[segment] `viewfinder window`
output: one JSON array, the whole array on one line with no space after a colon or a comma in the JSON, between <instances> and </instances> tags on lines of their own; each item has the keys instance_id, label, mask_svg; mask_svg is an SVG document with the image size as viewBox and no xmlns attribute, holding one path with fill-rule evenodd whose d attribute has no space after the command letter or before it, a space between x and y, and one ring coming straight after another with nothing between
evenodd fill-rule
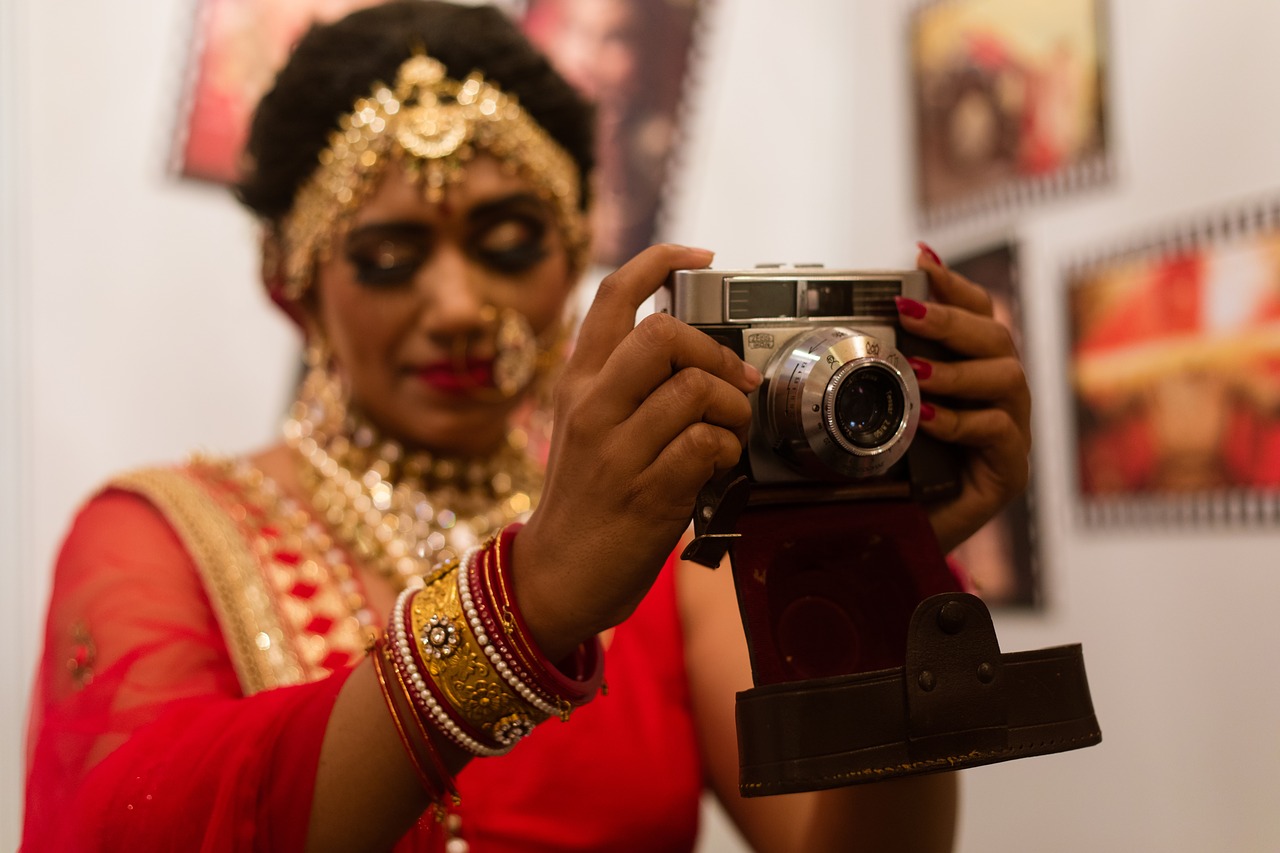
<instances>
[{"instance_id":1,"label":"viewfinder window","mask_svg":"<svg viewBox=\"0 0 1280 853\"><path fill-rule=\"evenodd\" d=\"M851 280L832 280L820 281L812 280L807 283L805 303L807 317L847 317L853 315L854 286Z\"/></svg>"},{"instance_id":2,"label":"viewfinder window","mask_svg":"<svg viewBox=\"0 0 1280 853\"><path fill-rule=\"evenodd\" d=\"M746 320L768 318L795 317L797 304L796 282L792 280L783 281L767 280L729 282L728 307L729 320Z\"/></svg>"}]
</instances>

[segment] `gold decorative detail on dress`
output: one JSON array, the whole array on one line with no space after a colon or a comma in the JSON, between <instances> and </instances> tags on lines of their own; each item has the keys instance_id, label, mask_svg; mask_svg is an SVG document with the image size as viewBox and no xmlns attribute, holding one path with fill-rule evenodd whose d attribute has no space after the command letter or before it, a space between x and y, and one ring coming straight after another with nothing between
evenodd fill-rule
<instances>
[{"instance_id":1,"label":"gold decorative detail on dress","mask_svg":"<svg viewBox=\"0 0 1280 853\"><path fill-rule=\"evenodd\" d=\"M111 485L144 496L157 507L174 530L198 569L226 642L243 691L247 694L305 680L304 668L293 645L285 641L286 631L273 604L274 592L251 545L246 541L235 517L217 500L194 472L188 469L147 469L126 474L114 480Z\"/></svg>"},{"instance_id":2,"label":"gold decorative detail on dress","mask_svg":"<svg viewBox=\"0 0 1280 853\"><path fill-rule=\"evenodd\" d=\"M577 167L571 156L510 96L476 72L461 81L449 78L441 62L421 54L410 57L400 66L393 88L376 83L371 96L357 100L351 113L343 116L319 157L319 167L298 192L293 208L283 223L285 297L296 301L310 286L317 260L323 260L349 215L369 196L390 161L401 162L425 189L430 200L439 200L445 186L461 179L465 165L479 150L498 159L527 181L552 205L573 269L582 270L588 255L589 235L585 217L580 207L581 191Z\"/></svg>"},{"instance_id":3,"label":"gold decorative detail on dress","mask_svg":"<svg viewBox=\"0 0 1280 853\"><path fill-rule=\"evenodd\" d=\"M194 456L184 469L138 471L113 483L143 495L162 511L197 565L246 695L275 686L315 681L358 661L380 629L378 617L367 607L363 589L347 557L325 527L305 508L283 495L277 484L245 459Z\"/></svg>"}]
</instances>

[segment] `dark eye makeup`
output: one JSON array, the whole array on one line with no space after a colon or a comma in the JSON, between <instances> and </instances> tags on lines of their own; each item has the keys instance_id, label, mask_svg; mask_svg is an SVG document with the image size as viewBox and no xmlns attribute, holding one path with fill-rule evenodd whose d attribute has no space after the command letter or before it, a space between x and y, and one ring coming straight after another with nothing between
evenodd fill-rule
<instances>
[{"instance_id":1,"label":"dark eye makeup","mask_svg":"<svg viewBox=\"0 0 1280 853\"><path fill-rule=\"evenodd\" d=\"M409 283L432 250L435 235L429 227L416 223L377 223L354 229L346 238L346 256L355 269L357 280L366 285L377 287L392 287Z\"/></svg>"},{"instance_id":2,"label":"dark eye makeup","mask_svg":"<svg viewBox=\"0 0 1280 853\"><path fill-rule=\"evenodd\" d=\"M549 254L547 238L551 223L550 213L545 203L535 195L519 194L474 206L466 215L462 236L467 254L499 274L518 275L541 263ZM395 287L409 284L435 248L439 233L434 226L418 222L384 222L365 225L351 230L345 241L345 255L355 269L357 280L371 287Z\"/></svg>"},{"instance_id":3,"label":"dark eye makeup","mask_svg":"<svg viewBox=\"0 0 1280 853\"><path fill-rule=\"evenodd\" d=\"M477 259L499 272L510 274L518 274L536 265L548 256L547 235L550 225L550 214L545 203L533 194L520 194L489 203L478 205L470 211L468 218L470 251Z\"/></svg>"}]
</instances>

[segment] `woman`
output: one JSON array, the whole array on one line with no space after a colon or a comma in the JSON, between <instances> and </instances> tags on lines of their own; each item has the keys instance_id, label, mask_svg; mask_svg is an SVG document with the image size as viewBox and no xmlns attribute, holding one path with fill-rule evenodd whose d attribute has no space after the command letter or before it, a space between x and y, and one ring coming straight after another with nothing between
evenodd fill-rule
<instances>
[{"instance_id":1,"label":"woman","mask_svg":"<svg viewBox=\"0 0 1280 853\"><path fill-rule=\"evenodd\" d=\"M954 822L955 779L946 775L783 798L739 799L733 733L734 692L750 685L750 670L729 575L667 561L686 529L699 486L738 460L759 375L705 335L662 315L633 326L636 309L674 269L709 265L711 252L666 244L643 251L604 281L555 389L556 426L543 479L529 454L528 411L560 350L560 316L587 255L583 190L591 167L589 110L498 12L437 3L394 2L309 32L256 114L240 196L264 222L264 279L273 297L305 329L310 370L279 445L240 459L195 458L180 468L132 473L109 484L77 517L59 559L33 716L25 843L26 849L507 850L689 849L704 778L759 849L948 849ZM962 413L935 406L924 430L970 448L963 493L930 515L944 549L962 541L1025 483L1029 400L1019 364L984 294L921 250L939 302L901 304L903 327L973 358L962 366L918 363L923 391L983 401ZM608 696L593 699L608 657Z\"/></svg>"}]
</instances>

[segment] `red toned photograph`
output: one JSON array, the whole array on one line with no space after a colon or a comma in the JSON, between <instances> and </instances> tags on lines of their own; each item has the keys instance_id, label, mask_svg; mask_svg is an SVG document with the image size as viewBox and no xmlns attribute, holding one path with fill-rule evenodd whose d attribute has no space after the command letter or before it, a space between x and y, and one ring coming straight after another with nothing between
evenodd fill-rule
<instances>
[{"instance_id":1,"label":"red toned photograph","mask_svg":"<svg viewBox=\"0 0 1280 853\"><path fill-rule=\"evenodd\" d=\"M254 105L270 85L295 41L313 21L332 21L357 8L374 5L377 0L199 0L189 68L190 89L186 92L173 155L175 171L182 176L222 183L234 182L238 173L237 162Z\"/></svg>"},{"instance_id":2,"label":"red toned photograph","mask_svg":"<svg viewBox=\"0 0 1280 853\"><path fill-rule=\"evenodd\" d=\"M916 135L917 191L923 220L939 222L987 212L1095 182L1106 176L1107 127L1100 0L946 0L925 5L912 17L910 41Z\"/></svg>"},{"instance_id":3,"label":"red toned photograph","mask_svg":"<svg viewBox=\"0 0 1280 853\"><path fill-rule=\"evenodd\" d=\"M685 81L698 6L697 0L530 0L523 25L531 40L546 52L557 69L597 107L598 159L593 217L594 261L604 265L618 265L652 242L668 166L676 143L678 110Z\"/></svg>"},{"instance_id":4,"label":"red toned photograph","mask_svg":"<svg viewBox=\"0 0 1280 853\"><path fill-rule=\"evenodd\" d=\"M1043 603L1035 531L1035 475L1025 492L1011 502L982 528L954 550L951 555L974 585L977 592L990 607L1035 607ZM949 257L947 266L987 288L992 300L996 318L1008 328L1019 350L1023 349L1023 326L1016 246L1009 242L1002 242L958 257Z\"/></svg>"},{"instance_id":5,"label":"red toned photograph","mask_svg":"<svg viewBox=\"0 0 1280 853\"><path fill-rule=\"evenodd\" d=\"M1086 499L1212 497L1223 502L1243 496L1246 504L1273 497L1280 488L1280 227L1242 227L1238 224L1265 217L1230 216L1200 230L1204 237L1186 237L1079 269L1070 279L1071 377L1076 406L1080 489Z\"/></svg>"}]
</instances>

